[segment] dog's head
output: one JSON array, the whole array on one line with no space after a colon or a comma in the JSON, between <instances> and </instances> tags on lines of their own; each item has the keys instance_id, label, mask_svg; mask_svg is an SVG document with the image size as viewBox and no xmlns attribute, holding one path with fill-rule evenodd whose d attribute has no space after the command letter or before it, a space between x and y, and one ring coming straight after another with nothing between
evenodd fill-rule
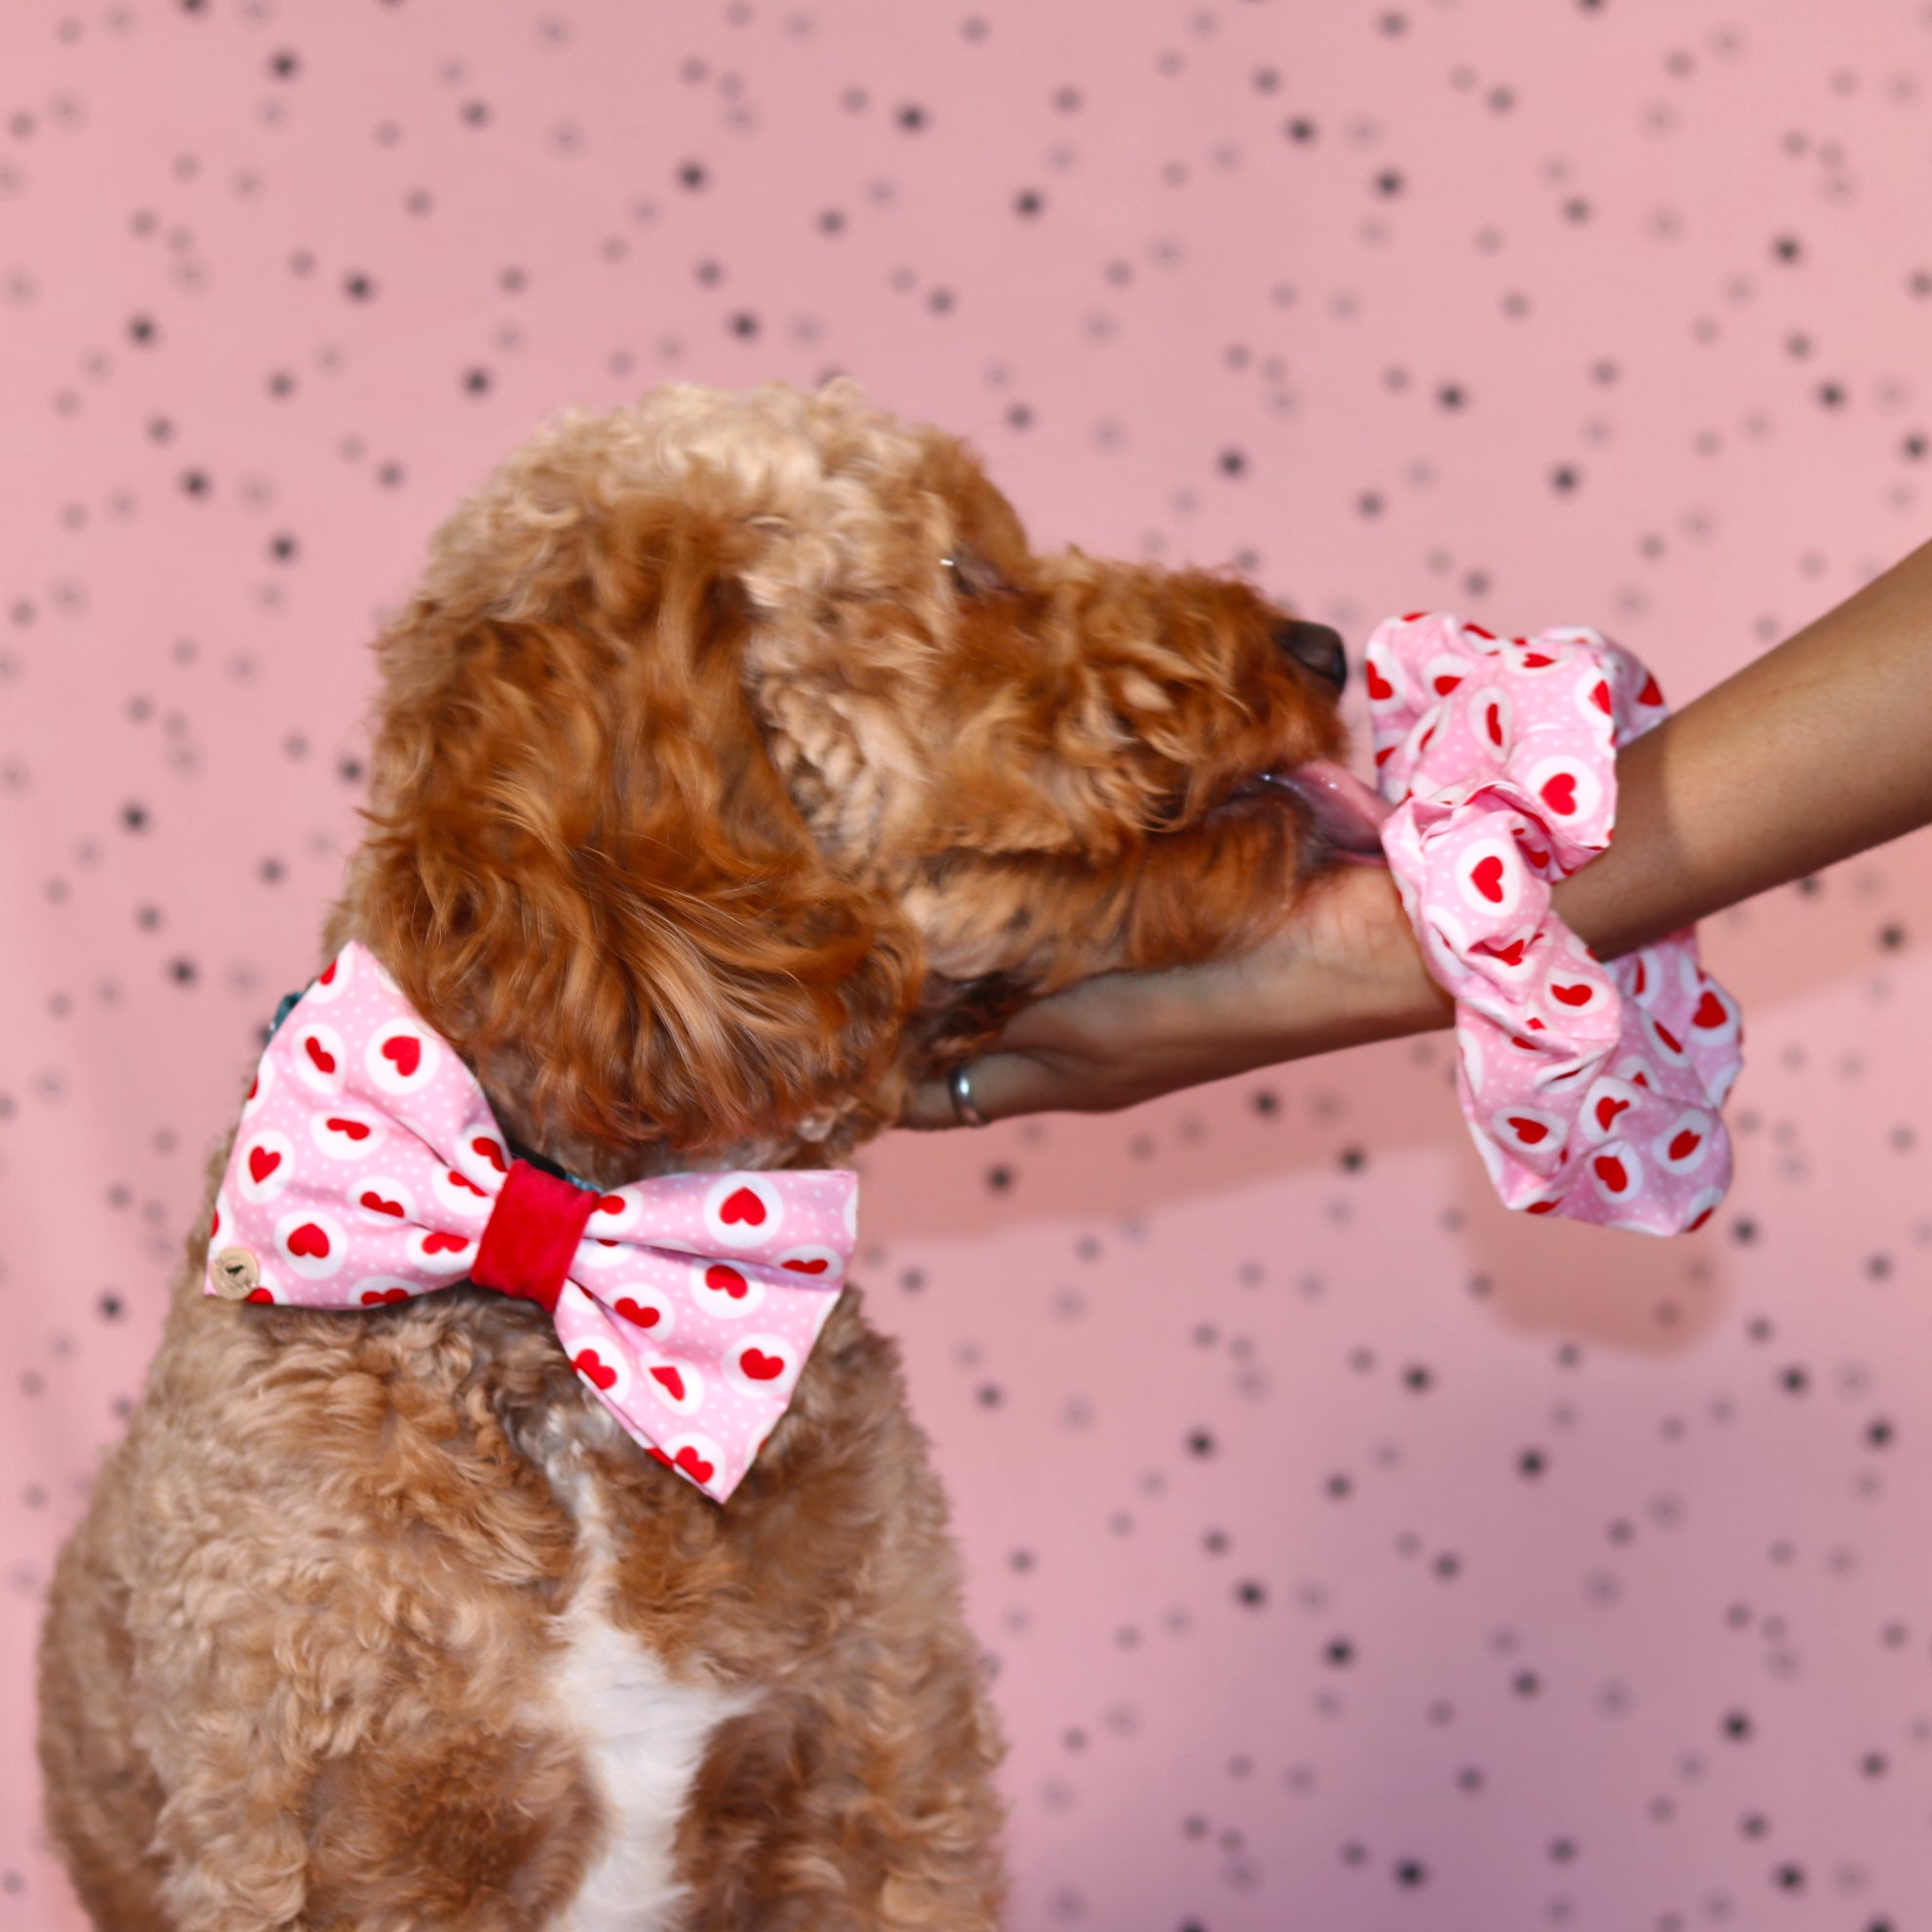
<instances>
[{"instance_id":1,"label":"dog's head","mask_svg":"<svg viewBox=\"0 0 1932 1932\"><path fill-rule=\"evenodd\" d=\"M1279 921L1323 850L1322 821L1273 780L1337 751L1340 643L1223 576L1033 553L1013 512L958 442L873 410L851 383L809 393L772 384L746 397L677 386L601 417L571 415L513 456L438 534L426 581L384 636L371 827L333 933L367 940L425 1015L477 1065L510 1124L602 1178L685 1160L818 1158L890 1124L910 1079L979 1049L1022 999L1117 967L1157 967L1247 947Z\"/></svg>"}]
</instances>

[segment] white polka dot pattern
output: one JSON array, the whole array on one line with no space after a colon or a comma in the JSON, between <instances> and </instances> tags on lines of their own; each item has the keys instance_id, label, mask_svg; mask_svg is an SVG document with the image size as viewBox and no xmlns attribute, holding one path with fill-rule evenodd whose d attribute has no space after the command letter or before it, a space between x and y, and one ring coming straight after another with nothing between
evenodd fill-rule
<instances>
[{"instance_id":1,"label":"white polka dot pattern","mask_svg":"<svg viewBox=\"0 0 1932 1932\"><path fill-rule=\"evenodd\" d=\"M1418 613L1381 624L1364 654L1380 786L1396 809L1383 829L1384 846L1432 976L1457 998L1458 1087L1468 1125L1500 1197L1508 1208L1652 1233L1685 1233L1708 1220L1729 1184L1732 1156L1720 1109L1741 1067L1737 1005L1701 968L1690 929L1605 966L1550 909L1550 887L1608 847L1616 809L1615 750L1668 715L1657 682L1633 655L1585 626L1506 640L1453 616Z\"/></svg>"}]
</instances>

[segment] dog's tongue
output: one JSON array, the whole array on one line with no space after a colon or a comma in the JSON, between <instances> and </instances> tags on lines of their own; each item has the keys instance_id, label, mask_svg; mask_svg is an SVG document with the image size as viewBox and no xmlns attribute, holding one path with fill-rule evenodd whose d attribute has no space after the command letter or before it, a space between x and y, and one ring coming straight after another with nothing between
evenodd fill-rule
<instances>
[{"instance_id":1,"label":"dog's tongue","mask_svg":"<svg viewBox=\"0 0 1932 1932\"><path fill-rule=\"evenodd\" d=\"M1355 775L1331 761L1316 760L1290 770L1267 773L1267 782L1292 793L1307 808L1317 829L1337 857L1351 863L1383 863L1380 830L1393 808Z\"/></svg>"}]
</instances>

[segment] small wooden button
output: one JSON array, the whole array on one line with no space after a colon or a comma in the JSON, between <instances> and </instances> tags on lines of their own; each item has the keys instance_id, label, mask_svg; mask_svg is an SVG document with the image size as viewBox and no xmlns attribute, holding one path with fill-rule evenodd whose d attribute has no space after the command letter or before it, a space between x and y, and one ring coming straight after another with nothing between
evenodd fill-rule
<instances>
[{"instance_id":1,"label":"small wooden button","mask_svg":"<svg viewBox=\"0 0 1932 1932\"><path fill-rule=\"evenodd\" d=\"M216 1293L221 1298L240 1301L249 1295L259 1283L260 1270L256 1255L244 1246L231 1246L217 1252L209 1275Z\"/></svg>"}]
</instances>

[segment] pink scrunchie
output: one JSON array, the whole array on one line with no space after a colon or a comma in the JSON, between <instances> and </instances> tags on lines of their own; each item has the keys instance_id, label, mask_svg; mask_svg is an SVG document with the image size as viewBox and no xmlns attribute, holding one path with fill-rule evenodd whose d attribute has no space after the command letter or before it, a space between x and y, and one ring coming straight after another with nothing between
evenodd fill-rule
<instances>
[{"instance_id":1,"label":"pink scrunchie","mask_svg":"<svg viewBox=\"0 0 1932 1932\"><path fill-rule=\"evenodd\" d=\"M1731 1176L1731 1147L1719 1111L1740 1069L1740 1020L1735 1000L1701 969L1691 928L1605 966L1550 910L1550 886L1606 849L1616 805L1614 751L1668 715L1657 682L1633 655L1586 626L1505 640L1450 615L1417 613L1382 623L1364 653L1380 788L1394 808L1383 829L1384 848L1431 975L1457 998L1458 1090L1476 1146L1505 1207L1657 1234L1699 1228L1721 1203Z\"/></svg>"}]
</instances>

